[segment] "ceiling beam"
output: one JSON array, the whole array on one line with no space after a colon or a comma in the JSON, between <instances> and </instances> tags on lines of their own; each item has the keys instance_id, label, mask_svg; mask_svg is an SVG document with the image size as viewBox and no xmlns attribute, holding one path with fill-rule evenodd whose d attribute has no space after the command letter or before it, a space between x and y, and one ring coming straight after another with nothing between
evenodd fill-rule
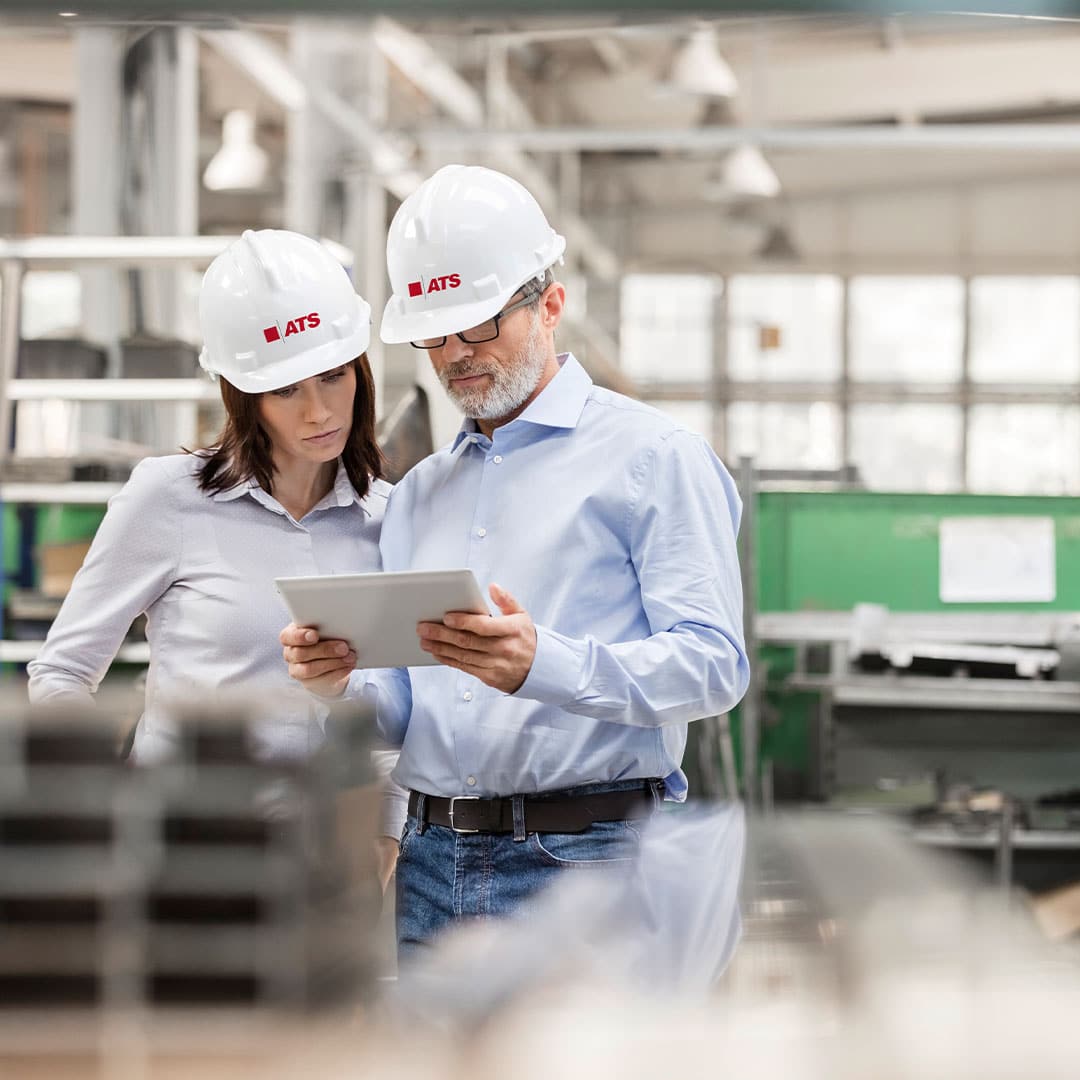
<instances>
[{"instance_id":1,"label":"ceiling beam","mask_svg":"<svg viewBox=\"0 0 1080 1080\"><path fill-rule=\"evenodd\" d=\"M517 137L504 137L501 132L485 130L486 115L482 96L444 59L423 38L390 19L381 17L374 22L373 38L386 57L404 76L455 120L461 127L444 133L440 145L456 150L461 146L463 135L480 137L479 147L490 159L522 182L549 212L558 211L558 224L573 251L590 271L605 280L612 280L618 273L618 258L581 217L560 207L557 190L540 168L524 152ZM524 106L515 101L513 111L520 116Z\"/></svg>"},{"instance_id":2,"label":"ceiling beam","mask_svg":"<svg viewBox=\"0 0 1080 1080\"><path fill-rule=\"evenodd\" d=\"M40 37L5 33L0 36L0 98L66 104L74 101L77 88L77 68L73 37Z\"/></svg>"},{"instance_id":3,"label":"ceiling beam","mask_svg":"<svg viewBox=\"0 0 1080 1080\"><path fill-rule=\"evenodd\" d=\"M609 73L617 74L625 71L632 65L626 50L620 42L613 37L602 33L598 33L590 38L591 45Z\"/></svg>"}]
</instances>

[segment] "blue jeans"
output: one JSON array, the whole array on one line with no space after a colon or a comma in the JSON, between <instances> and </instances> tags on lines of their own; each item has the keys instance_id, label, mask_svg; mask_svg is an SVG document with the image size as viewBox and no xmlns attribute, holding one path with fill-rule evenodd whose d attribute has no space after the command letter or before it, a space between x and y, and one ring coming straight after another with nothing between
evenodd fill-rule
<instances>
[{"instance_id":1,"label":"blue jeans","mask_svg":"<svg viewBox=\"0 0 1080 1080\"><path fill-rule=\"evenodd\" d=\"M403 830L396 872L396 917L399 963L415 958L434 937L457 921L526 913L531 897L569 871L624 867L637 855L644 819L595 823L582 833L527 833L524 840L515 840L512 833L457 833L449 828L428 823L421 832L414 816L410 815ZM582 786L559 794L584 794L641 787L641 779Z\"/></svg>"}]
</instances>

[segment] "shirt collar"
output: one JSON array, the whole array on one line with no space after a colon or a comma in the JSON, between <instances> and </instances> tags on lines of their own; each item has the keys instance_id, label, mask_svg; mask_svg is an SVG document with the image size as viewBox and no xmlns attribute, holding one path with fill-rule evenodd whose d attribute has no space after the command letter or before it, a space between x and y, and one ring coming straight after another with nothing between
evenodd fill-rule
<instances>
[{"instance_id":1,"label":"shirt collar","mask_svg":"<svg viewBox=\"0 0 1080 1080\"><path fill-rule=\"evenodd\" d=\"M211 497L214 501L221 502L225 502L232 501L240 497L252 489L259 487L252 477L242 481L233 487L225 490L213 493Z\"/></svg>"},{"instance_id":2,"label":"shirt collar","mask_svg":"<svg viewBox=\"0 0 1080 1080\"><path fill-rule=\"evenodd\" d=\"M593 384L592 379L571 353L558 354L559 371L537 397L508 427L521 423L527 423L553 428L571 429L576 427ZM451 453L455 453L471 438L479 433L475 420L466 418L456 436L451 449Z\"/></svg>"},{"instance_id":3,"label":"shirt collar","mask_svg":"<svg viewBox=\"0 0 1080 1080\"><path fill-rule=\"evenodd\" d=\"M342 507L361 502L349 479L347 471L342 460L338 458L337 469L333 489L327 498L334 501L330 504Z\"/></svg>"}]
</instances>

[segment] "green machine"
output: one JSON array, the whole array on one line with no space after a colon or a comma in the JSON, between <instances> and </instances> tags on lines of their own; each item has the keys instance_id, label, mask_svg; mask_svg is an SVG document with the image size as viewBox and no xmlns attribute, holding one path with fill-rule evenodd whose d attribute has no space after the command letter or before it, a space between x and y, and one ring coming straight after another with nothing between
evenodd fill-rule
<instances>
[{"instance_id":1,"label":"green machine","mask_svg":"<svg viewBox=\"0 0 1080 1080\"><path fill-rule=\"evenodd\" d=\"M777 613L799 613L808 627L814 624L814 613L850 612L859 604L878 604L895 613L947 613L950 619L985 625L984 612L995 618L1022 613L1080 613L1080 498L876 493L857 491L763 491L757 492L752 519L755 572L755 622ZM957 519L1048 519L1053 530L1054 598L1036 601L947 603L941 599L941 522ZM799 789L798 776L808 777L813 767L815 715L820 695L795 689L790 678L797 662L795 650L770 645L755 634L762 713L759 754ZM809 782L806 792L820 795Z\"/></svg>"}]
</instances>

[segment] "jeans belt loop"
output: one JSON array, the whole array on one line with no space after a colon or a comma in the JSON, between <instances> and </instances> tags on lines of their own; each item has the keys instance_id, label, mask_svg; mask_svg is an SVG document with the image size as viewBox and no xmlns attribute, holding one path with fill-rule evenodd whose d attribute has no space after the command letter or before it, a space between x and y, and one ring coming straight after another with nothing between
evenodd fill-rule
<instances>
[{"instance_id":1,"label":"jeans belt loop","mask_svg":"<svg viewBox=\"0 0 1080 1080\"><path fill-rule=\"evenodd\" d=\"M524 801L525 796L522 794L516 794L511 797L513 816L513 825L514 827L513 838L515 842L522 842L526 840L526 835Z\"/></svg>"},{"instance_id":2,"label":"jeans belt loop","mask_svg":"<svg viewBox=\"0 0 1080 1080\"><path fill-rule=\"evenodd\" d=\"M423 793L418 793L416 808L417 830L417 835L423 836L427 826L426 815L426 795Z\"/></svg>"}]
</instances>

